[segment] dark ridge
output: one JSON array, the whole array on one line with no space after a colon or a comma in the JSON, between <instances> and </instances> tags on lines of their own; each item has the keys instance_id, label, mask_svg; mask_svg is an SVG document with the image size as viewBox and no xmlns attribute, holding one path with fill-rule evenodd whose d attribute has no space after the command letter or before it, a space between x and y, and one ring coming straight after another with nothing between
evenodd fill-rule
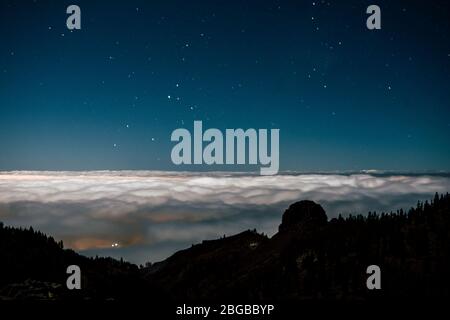
<instances>
[{"instance_id":1,"label":"dark ridge","mask_svg":"<svg viewBox=\"0 0 450 320\"><path fill-rule=\"evenodd\" d=\"M355 300L370 300L404 298L442 298L450 295L450 194L436 195L432 201L420 202L407 212L400 210L396 212L342 217L328 220L322 206L311 201L301 201L293 204L283 214L279 232L271 238L249 230L233 236L203 242L176 253L162 262L139 267L130 263L109 258L88 258L63 248L63 243L30 228L22 229L6 227L0 222L0 299L63 300L104 300L189 301L252 301ZM65 284L67 278L66 267L72 264L79 265L82 271L82 290L67 291ZM380 266L382 274L382 290L370 291L366 288L366 267L373 264Z\"/></svg>"}]
</instances>

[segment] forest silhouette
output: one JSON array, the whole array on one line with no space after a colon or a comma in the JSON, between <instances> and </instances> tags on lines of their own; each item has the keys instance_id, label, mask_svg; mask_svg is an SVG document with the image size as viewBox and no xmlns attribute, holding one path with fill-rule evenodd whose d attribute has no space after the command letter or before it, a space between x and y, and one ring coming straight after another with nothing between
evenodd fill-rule
<instances>
[{"instance_id":1,"label":"forest silhouette","mask_svg":"<svg viewBox=\"0 0 450 320\"><path fill-rule=\"evenodd\" d=\"M366 215L341 216L328 220L325 212L320 205L307 200L294 203L284 212L278 233L270 238L251 229L233 236L203 242L176 253L163 261L139 266L122 260L99 257L86 257L64 247L62 242L33 229L13 228L0 223L0 300L112 300L116 301L149 299L175 301L253 301L340 300L373 300L397 298L440 298L450 296L450 195L437 195L430 201L418 202L415 208L387 213L370 212ZM66 285L66 267L75 264L82 269L82 290L67 290ZM366 267L376 264L381 268L381 290L368 290L366 286Z\"/></svg>"}]
</instances>

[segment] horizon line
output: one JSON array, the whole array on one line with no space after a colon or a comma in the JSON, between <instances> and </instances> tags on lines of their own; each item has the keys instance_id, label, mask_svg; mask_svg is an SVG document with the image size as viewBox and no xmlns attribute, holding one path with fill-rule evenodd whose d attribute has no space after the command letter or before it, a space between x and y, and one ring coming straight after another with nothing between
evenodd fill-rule
<instances>
[{"instance_id":1,"label":"horizon line","mask_svg":"<svg viewBox=\"0 0 450 320\"><path fill-rule=\"evenodd\" d=\"M244 175L255 176L261 176L257 170L253 171L224 171L216 170L204 171L182 170L164 170L142 169L119 169L115 170L107 169L96 169L94 170L0 170L0 175L9 174L18 174L29 173L27 174L44 173L52 174L61 173L151 173L158 174L181 175L236 175L240 176ZM360 170L284 170L280 171L274 176L281 175L313 175L317 174L328 175L346 175L357 174L380 175L450 175L450 170L436 170L432 169L420 170L404 170L382 169L362 169Z\"/></svg>"}]
</instances>

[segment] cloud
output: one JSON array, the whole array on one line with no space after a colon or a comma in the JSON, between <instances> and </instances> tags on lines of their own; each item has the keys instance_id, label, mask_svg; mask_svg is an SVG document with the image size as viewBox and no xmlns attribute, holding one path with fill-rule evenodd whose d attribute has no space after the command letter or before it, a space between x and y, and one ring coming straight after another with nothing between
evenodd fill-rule
<instances>
[{"instance_id":1,"label":"cloud","mask_svg":"<svg viewBox=\"0 0 450 320\"><path fill-rule=\"evenodd\" d=\"M270 235L276 232L283 211L290 203L303 199L311 199L322 204L330 218L340 213L366 213L370 211L387 211L411 207L419 200L429 199L437 192L450 192L450 178L446 176L427 175L315 174L288 174L273 176L262 176L226 173L201 173L140 171L50 172L20 172L0 172L0 219L7 224L19 226L32 226L63 240L67 246L92 254L120 256L138 263L163 259L175 251L200 241L255 228ZM119 243L118 247L111 248L112 243Z\"/></svg>"}]
</instances>

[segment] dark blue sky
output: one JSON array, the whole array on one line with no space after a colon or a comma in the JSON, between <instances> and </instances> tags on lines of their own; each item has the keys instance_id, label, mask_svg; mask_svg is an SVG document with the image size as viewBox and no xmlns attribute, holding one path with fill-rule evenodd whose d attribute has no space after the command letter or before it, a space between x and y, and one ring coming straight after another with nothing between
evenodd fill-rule
<instances>
[{"instance_id":1,"label":"dark blue sky","mask_svg":"<svg viewBox=\"0 0 450 320\"><path fill-rule=\"evenodd\" d=\"M171 131L182 126L192 130L194 120L202 120L204 128L280 128L280 170L349 170L372 169L409 170L450 170L450 87L449 4L445 1L115 1L23 1L1 0L0 8L0 170L89 170L98 169L225 170L230 168L197 166L176 167L170 161ZM370 31L366 28L366 7L377 3L382 9L382 30ZM66 28L66 7L71 4L80 5L82 14L82 29L71 32Z\"/></svg>"}]
</instances>

